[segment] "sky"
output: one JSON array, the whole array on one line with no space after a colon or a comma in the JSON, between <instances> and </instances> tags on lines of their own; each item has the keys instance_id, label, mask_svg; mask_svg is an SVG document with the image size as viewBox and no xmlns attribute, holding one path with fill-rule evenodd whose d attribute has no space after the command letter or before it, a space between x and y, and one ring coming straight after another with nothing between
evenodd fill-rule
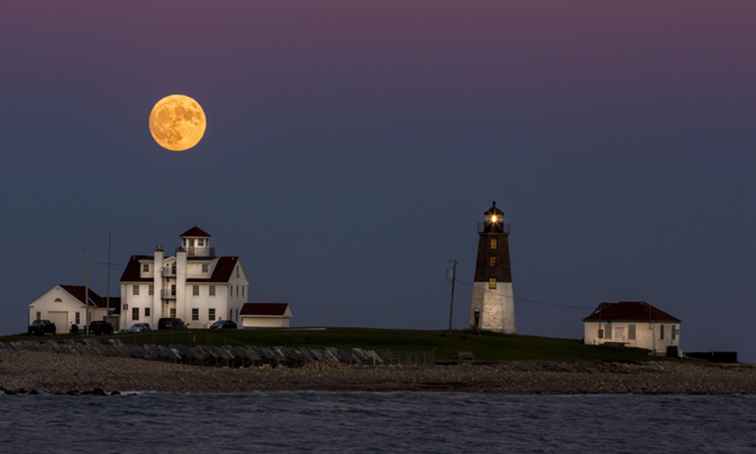
<instances>
[{"instance_id":1,"label":"sky","mask_svg":"<svg viewBox=\"0 0 756 454\"><path fill-rule=\"evenodd\" d=\"M494 199L512 225L511 246L518 329L525 334L581 338L583 318L601 301L642 298L682 319L683 350L738 350L744 360L756 361L754 258L756 251L756 5L751 1L678 0L625 2L546 0L397 0L131 1L127 2L6 0L0 4L0 124L3 164L0 168L0 220L3 244L0 334L24 331L30 302L56 283L85 283L105 292L107 232L113 235L113 293L130 254L150 254L158 243L173 251L181 232L197 224L212 234L220 254L240 256L250 276L252 300L285 300L293 305L296 325L357 326L436 329L445 327L448 314L448 260L459 259L455 325L466 326L476 244L475 224ZM169 93L188 93L204 106L209 129L198 147L180 155L161 150L148 135L147 116L155 101Z\"/></svg>"}]
</instances>

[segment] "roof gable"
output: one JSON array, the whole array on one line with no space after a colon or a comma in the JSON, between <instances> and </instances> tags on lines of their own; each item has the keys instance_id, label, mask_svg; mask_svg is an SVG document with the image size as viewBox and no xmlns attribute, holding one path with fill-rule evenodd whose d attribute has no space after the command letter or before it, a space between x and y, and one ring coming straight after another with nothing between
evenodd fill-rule
<instances>
[{"instance_id":1,"label":"roof gable","mask_svg":"<svg viewBox=\"0 0 756 454\"><path fill-rule=\"evenodd\" d=\"M193 227L186 231L179 236L184 237L203 237L207 238L211 237L211 235L199 227L197 226L193 226Z\"/></svg>"},{"instance_id":2,"label":"roof gable","mask_svg":"<svg viewBox=\"0 0 756 454\"><path fill-rule=\"evenodd\" d=\"M660 309L646 302L640 301L622 301L613 303L607 302L603 302L587 317L583 319L584 322L601 321L626 321L649 322L666 322L679 323L681 320Z\"/></svg>"}]
</instances>

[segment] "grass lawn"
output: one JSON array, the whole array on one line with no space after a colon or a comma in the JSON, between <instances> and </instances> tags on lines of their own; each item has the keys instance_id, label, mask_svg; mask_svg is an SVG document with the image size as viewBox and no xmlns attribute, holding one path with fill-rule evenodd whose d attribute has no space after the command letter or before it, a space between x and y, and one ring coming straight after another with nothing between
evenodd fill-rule
<instances>
[{"instance_id":1,"label":"grass lawn","mask_svg":"<svg viewBox=\"0 0 756 454\"><path fill-rule=\"evenodd\" d=\"M646 351L634 349L588 346L577 340L518 335L506 335L487 333L478 335L458 330L450 334L444 331L401 330L387 329L343 328L311 329L300 328L287 330L269 329L209 331L205 330L165 331L140 334L119 334L114 336L125 343L150 344L292 346L360 347L382 351L391 351L398 355L431 355L436 360L456 358L458 352L471 352L476 360L615 360L620 361L649 359ZM4 338L0 337L0 341L6 340L29 339L29 336L14 336ZM68 336L58 336L55 338L68 338Z\"/></svg>"}]
</instances>

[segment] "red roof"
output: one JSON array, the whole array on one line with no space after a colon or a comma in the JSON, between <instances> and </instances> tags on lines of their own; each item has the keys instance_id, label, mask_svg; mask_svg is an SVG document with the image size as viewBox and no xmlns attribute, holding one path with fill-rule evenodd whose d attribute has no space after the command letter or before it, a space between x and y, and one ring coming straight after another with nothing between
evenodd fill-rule
<instances>
[{"instance_id":1,"label":"red roof","mask_svg":"<svg viewBox=\"0 0 756 454\"><path fill-rule=\"evenodd\" d=\"M261 316L284 316L289 305L285 303L246 303L241 307L240 315Z\"/></svg>"},{"instance_id":2,"label":"red roof","mask_svg":"<svg viewBox=\"0 0 756 454\"><path fill-rule=\"evenodd\" d=\"M95 305L103 298L99 295L93 290L89 288L88 294L85 286L77 285L60 285L61 287L84 304ZM89 302L85 301L87 296L89 297Z\"/></svg>"},{"instance_id":3,"label":"red roof","mask_svg":"<svg viewBox=\"0 0 756 454\"><path fill-rule=\"evenodd\" d=\"M193 226L193 227L186 231L182 234L179 236L184 237L210 237L211 235L199 227L197 226Z\"/></svg>"},{"instance_id":4,"label":"red roof","mask_svg":"<svg viewBox=\"0 0 756 454\"><path fill-rule=\"evenodd\" d=\"M216 265L210 278L188 278L185 282L208 282L227 283L231 277L239 258L235 256L223 256L218 257ZM131 257L120 279L121 282L152 282L154 278L150 277L145 278L141 277L141 267L140 260L154 261L153 256L136 255Z\"/></svg>"},{"instance_id":5,"label":"red roof","mask_svg":"<svg viewBox=\"0 0 756 454\"><path fill-rule=\"evenodd\" d=\"M130 257L129 261L120 279L121 282L152 282L153 278L145 278L141 277L141 271L140 260L154 260L153 256L139 255L135 255Z\"/></svg>"},{"instance_id":6,"label":"red roof","mask_svg":"<svg viewBox=\"0 0 756 454\"><path fill-rule=\"evenodd\" d=\"M583 319L584 322L603 321L610 321L661 322L681 323L681 320L665 312L646 302L638 301L613 302L602 302L589 316Z\"/></svg>"},{"instance_id":7,"label":"red roof","mask_svg":"<svg viewBox=\"0 0 756 454\"><path fill-rule=\"evenodd\" d=\"M238 257L232 256L223 256L218 258L216 265L210 278L187 278L186 282L214 282L225 283L229 281L238 261Z\"/></svg>"}]
</instances>

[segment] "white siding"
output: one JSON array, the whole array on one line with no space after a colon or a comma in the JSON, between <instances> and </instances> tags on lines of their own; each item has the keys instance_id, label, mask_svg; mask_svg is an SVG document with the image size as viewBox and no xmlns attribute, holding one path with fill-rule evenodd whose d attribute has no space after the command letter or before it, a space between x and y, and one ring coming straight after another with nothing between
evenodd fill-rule
<instances>
[{"instance_id":1,"label":"white siding","mask_svg":"<svg viewBox=\"0 0 756 454\"><path fill-rule=\"evenodd\" d=\"M241 328L275 328L290 327L290 319L283 317L277 317L245 316L241 316Z\"/></svg>"},{"instance_id":2,"label":"white siding","mask_svg":"<svg viewBox=\"0 0 756 454\"><path fill-rule=\"evenodd\" d=\"M592 345L599 345L605 343L622 343L629 347L636 347L654 351L658 354L665 354L668 346L680 346L680 324L670 323L626 322L615 322L611 323L601 322L584 322L584 343ZM628 339L629 325L635 325L636 335L636 340ZM599 338L599 329L604 329L605 333L608 327L610 327L612 334L610 338L604 334L603 338ZM665 328L665 335L663 340L661 337L661 328L662 324ZM676 329L678 334L676 338L672 339L672 329ZM617 336L618 332L624 332L624 339Z\"/></svg>"},{"instance_id":3,"label":"white siding","mask_svg":"<svg viewBox=\"0 0 756 454\"><path fill-rule=\"evenodd\" d=\"M56 325L57 334L66 334L70 331L71 325L75 323L76 319L76 312L80 314L80 322L79 327L84 328L89 322L92 308L85 305L83 303L59 286L55 286L47 292L33 301L29 308L29 323L36 319L36 313L40 311L40 318L53 321Z\"/></svg>"}]
</instances>

